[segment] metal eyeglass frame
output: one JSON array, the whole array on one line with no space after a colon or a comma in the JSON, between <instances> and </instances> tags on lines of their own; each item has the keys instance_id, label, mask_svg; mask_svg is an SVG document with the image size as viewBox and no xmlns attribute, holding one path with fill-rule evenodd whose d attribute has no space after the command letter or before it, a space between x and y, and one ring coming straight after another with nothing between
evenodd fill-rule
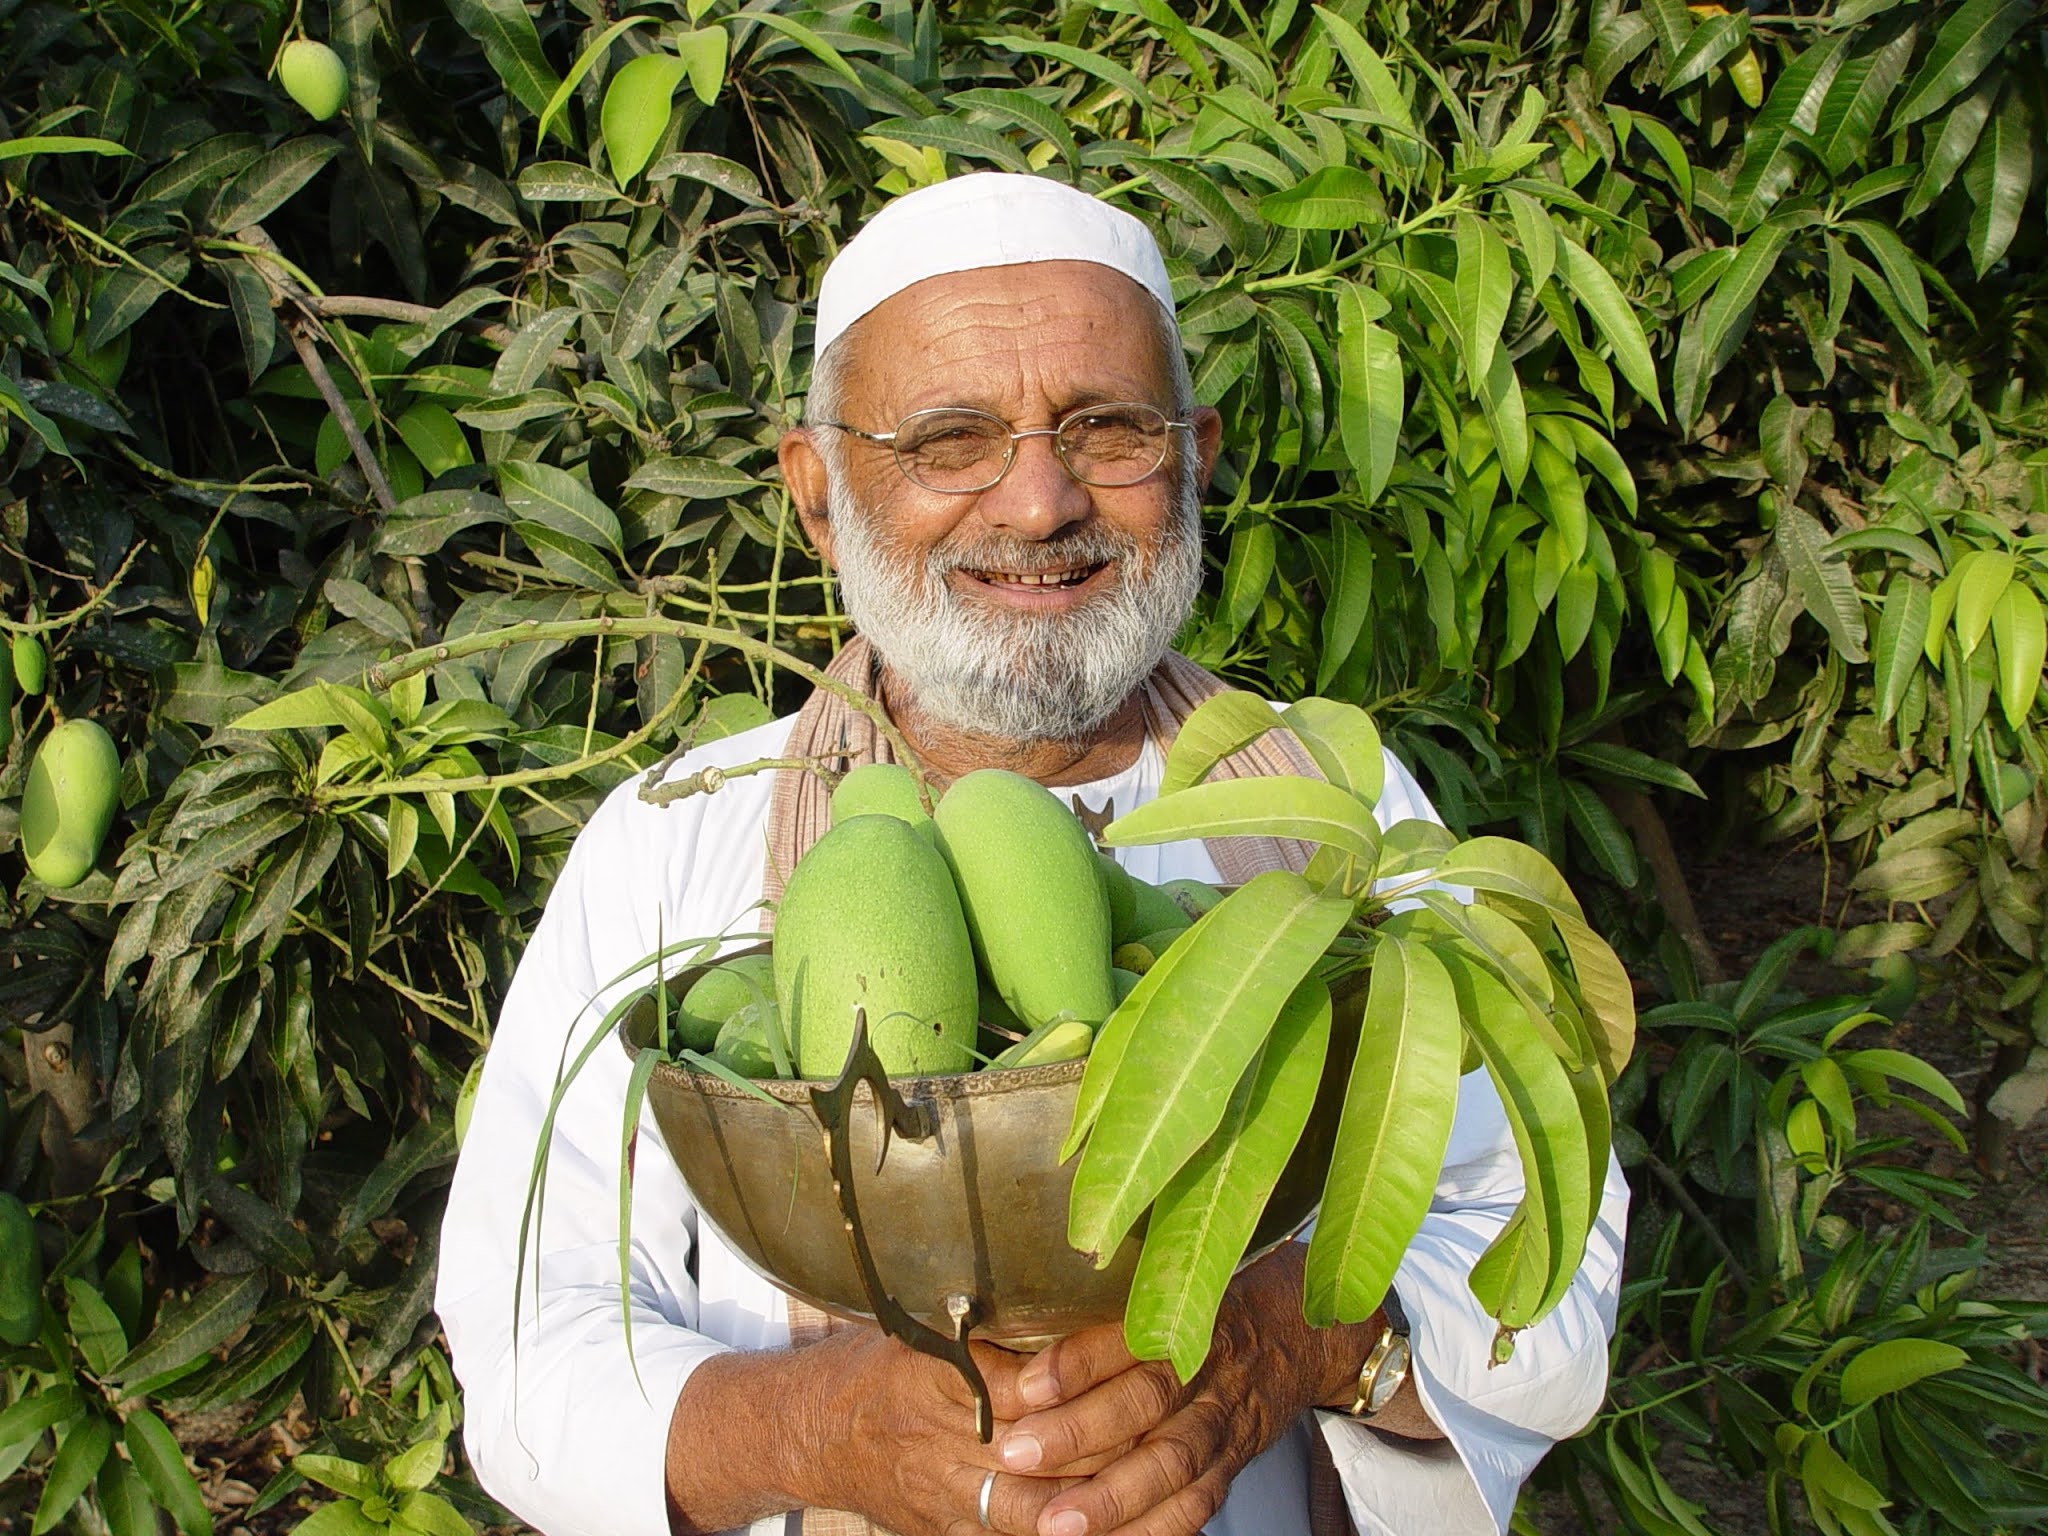
<instances>
[{"instance_id":1,"label":"metal eyeglass frame","mask_svg":"<svg viewBox=\"0 0 2048 1536\"><path fill-rule=\"evenodd\" d=\"M1066 472L1078 483L1102 489L1121 489L1142 483L1165 463L1171 438L1162 437L1158 460L1130 480L1106 482L1087 478L1074 468L1060 439L1066 425L1083 414L1128 406L1154 411L1162 418L1164 431L1192 430L1194 422L1174 420L1159 408L1143 401L1111 401L1074 408L1054 427L1018 431L996 414L969 407L935 406L908 413L891 432L874 433L837 421L823 421L814 424L842 431L869 442L890 446L899 471L912 483L935 494L976 494L998 485L1015 462L1017 441L1029 437L1052 436L1055 453ZM935 487L918 478L906 464L897 441L917 418L944 414L975 416L994 423L1009 437L997 472L982 484L960 487Z\"/></svg>"}]
</instances>

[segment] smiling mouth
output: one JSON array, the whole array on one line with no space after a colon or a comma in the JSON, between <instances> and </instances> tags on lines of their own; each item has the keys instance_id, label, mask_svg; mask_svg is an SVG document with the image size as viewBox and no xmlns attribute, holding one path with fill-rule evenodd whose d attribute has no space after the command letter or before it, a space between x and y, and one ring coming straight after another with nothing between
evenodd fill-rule
<instances>
[{"instance_id":1,"label":"smiling mouth","mask_svg":"<svg viewBox=\"0 0 2048 1536\"><path fill-rule=\"evenodd\" d=\"M1081 585L1106 567L1106 561L1054 570L1027 572L1014 572L969 568L965 572L978 580L993 586L1028 589L1063 589Z\"/></svg>"}]
</instances>

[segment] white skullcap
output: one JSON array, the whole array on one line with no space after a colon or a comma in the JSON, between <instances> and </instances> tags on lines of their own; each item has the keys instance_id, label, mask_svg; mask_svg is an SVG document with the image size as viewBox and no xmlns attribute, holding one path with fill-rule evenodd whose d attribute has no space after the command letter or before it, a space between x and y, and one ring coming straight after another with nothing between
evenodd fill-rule
<instances>
[{"instance_id":1,"label":"white skullcap","mask_svg":"<svg viewBox=\"0 0 2048 1536\"><path fill-rule=\"evenodd\" d=\"M1032 175L988 172L961 176L908 193L886 204L835 257L824 276L818 301L814 345L817 355L860 318L892 296L925 279L949 273L1041 261L1070 260L1092 262L1120 272L1147 289L1172 319L1174 304L1163 259L1149 229L1136 218L1064 183Z\"/></svg>"}]
</instances>

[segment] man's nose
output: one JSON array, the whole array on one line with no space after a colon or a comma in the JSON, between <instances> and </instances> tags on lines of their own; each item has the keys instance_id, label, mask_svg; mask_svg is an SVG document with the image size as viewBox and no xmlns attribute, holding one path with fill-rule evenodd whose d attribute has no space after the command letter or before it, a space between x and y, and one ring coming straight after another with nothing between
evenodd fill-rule
<instances>
[{"instance_id":1,"label":"man's nose","mask_svg":"<svg viewBox=\"0 0 2048 1536\"><path fill-rule=\"evenodd\" d=\"M1051 434L1022 436L1015 444L1015 456L1002 480L979 495L977 510L984 524L1021 538L1043 540L1091 515L1095 507L1089 489L1074 478L1059 457Z\"/></svg>"}]
</instances>

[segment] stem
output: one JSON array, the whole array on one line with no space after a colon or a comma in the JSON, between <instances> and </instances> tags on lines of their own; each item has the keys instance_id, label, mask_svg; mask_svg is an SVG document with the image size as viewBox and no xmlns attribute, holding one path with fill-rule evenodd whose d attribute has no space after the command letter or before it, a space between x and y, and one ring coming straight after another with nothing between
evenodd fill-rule
<instances>
[{"instance_id":1,"label":"stem","mask_svg":"<svg viewBox=\"0 0 2048 1536\"><path fill-rule=\"evenodd\" d=\"M1673 1170L1652 1152L1646 1159L1646 1165L1687 1216L1699 1226L1728 1265L1730 1272L1745 1292L1753 1288L1753 1282L1747 1270L1728 1243L1719 1228L1703 1210Z\"/></svg>"},{"instance_id":2,"label":"stem","mask_svg":"<svg viewBox=\"0 0 2048 1536\"><path fill-rule=\"evenodd\" d=\"M915 762L916 754L879 703L779 647L734 630L657 616L620 618L608 615L596 618L547 622L528 620L507 629L485 632L448 640L392 658L369 669L370 686L382 692L396 682L442 662L534 641L572 640L612 634L629 637L664 634L726 646L754 660L768 659L867 715L904 763ZM434 787L445 787L458 781L436 781Z\"/></svg>"},{"instance_id":3,"label":"stem","mask_svg":"<svg viewBox=\"0 0 2048 1536\"><path fill-rule=\"evenodd\" d=\"M496 794L508 788L519 788L569 777L628 753L653 736L679 707L701 667L701 655L664 707L637 730L607 748L566 763L496 775L476 775L453 779L421 777L336 786L321 786L315 789L316 801L326 803L374 799L380 796L423 792L442 788L452 793L488 790Z\"/></svg>"},{"instance_id":4,"label":"stem","mask_svg":"<svg viewBox=\"0 0 2048 1536\"><path fill-rule=\"evenodd\" d=\"M17 622L0 618L0 631L20 635L33 635L51 632L75 624L106 600L118 586L146 545L139 543L133 546L109 580L99 588L87 587L89 596L83 604L62 614L30 622Z\"/></svg>"},{"instance_id":5,"label":"stem","mask_svg":"<svg viewBox=\"0 0 2048 1536\"><path fill-rule=\"evenodd\" d=\"M178 284L169 280L134 256L121 246L71 218L36 196L29 194L24 199L40 212L60 223L65 229L107 252L169 291L204 309L225 310L227 305L201 298Z\"/></svg>"},{"instance_id":6,"label":"stem","mask_svg":"<svg viewBox=\"0 0 2048 1536\"><path fill-rule=\"evenodd\" d=\"M834 783L840 776L840 771L826 764L843 760L838 753L820 756L764 758L729 767L708 767L672 783L659 784L641 791L640 798L650 804L661 806L701 793L714 793L729 780L775 770L795 770L812 772Z\"/></svg>"}]
</instances>

